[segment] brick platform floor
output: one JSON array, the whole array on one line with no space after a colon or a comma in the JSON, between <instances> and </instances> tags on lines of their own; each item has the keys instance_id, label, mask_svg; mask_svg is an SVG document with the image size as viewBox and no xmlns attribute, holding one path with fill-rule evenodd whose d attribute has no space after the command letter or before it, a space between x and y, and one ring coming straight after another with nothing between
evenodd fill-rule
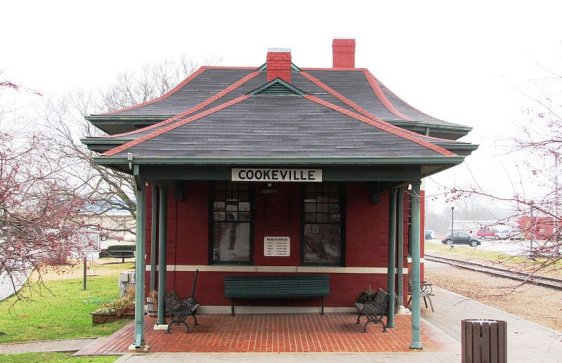
<instances>
[{"instance_id":1,"label":"brick platform floor","mask_svg":"<svg viewBox=\"0 0 562 363\"><path fill-rule=\"evenodd\" d=\"M411 339L411 320L409 315L396 316L396 327L383 333L381 324L368 324L367 333L363 333L363 324L359 325L355 324L356 314L341 314L335 313L322 315L318 314L280 314L258 315L198 315L199 326L193 326L189 317L192 333L186 333L184 325L174 325L170 333L154 330L155 318L145 317L145 341L150 347L150 352L330 352L408 352ZM100 355L129 353L128 347L134 342L134 322L108 337L101 339L78 352L77 355ZM424 322L422 326L422 343L425 351L440 351L445 343L437 330L432 329Z\"/></svg>"}]
</instances>

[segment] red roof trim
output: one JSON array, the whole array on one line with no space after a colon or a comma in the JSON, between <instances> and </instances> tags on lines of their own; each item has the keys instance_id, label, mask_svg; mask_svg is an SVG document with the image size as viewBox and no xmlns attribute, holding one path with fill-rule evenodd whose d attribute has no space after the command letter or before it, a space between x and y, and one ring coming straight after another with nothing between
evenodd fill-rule
<instances>
[{"instance_id":1,"label":"red roof trim","mask_svg":"<svg viewBox=\"0 0 562 363\"><path fill-rule=\"evenodd\" d=\"M363 108L347 98L324 83L315 77L305 72L300 72L300 74L321 88L325 90L340 100L356 110L365 116L369 117L373 117L373 115Z\"/></svg>"},{"instance_id":2,"label":"red roof trim","mask_svg":"<svg viewBox=\"0 0 562 363\"><path fill-rule=\"evenodd\" d=\"M375 78L368 70L364 70L364 74L375 94L387 109L394 114L400 118L405 120L412 121L412 119L399 111L388 99L379 85Z\"/></svg>"},{"instance_id":3,"label":"red roof trim","mask_svg":"<svg viewBox=\"0 0 562 363\"><path fill-rule=\"evenodd\" d=\"M109 115L138 108L144 106L160 101L167 98L171 95L176 92L188 83L190 82L206 70L209 67L201 67L195 72L190 75L175 87L161 96L157 98L135 105L127 107L122 109L109 112L102 114L105 115Z\"/></svg>"},{"instance_id":4,"label":"red roof trim","mask_svg":"<svg viewBox=\"0 0 562 363\"><path fill-rule=\"evenodd\" d=\"M259 75L260 73L258 70L249 74L232 84L226 88L218 92L204 101L182 112L177 115L152 125L145 127L141 129L131 131L124 133L111 135L110 138L116 138L131 135L155 128L163 126L173 122L197 111L218 100L241 86L253 78Z\"/></svg>"},{"instance_id":5,"label":"red roof trim","mask_svg":"<svg viewBox=\"0 0 562 363\"><path fill-rule=\"evenodd\" d=\"M374 117L368 117L355 113L311 95L306 95L305 98L326 107L339 112L387 132L416 143L432 150L445 156L455 156L455 154L443 148L420 139L414 134Z\"/></svg>"},{"instance_id":6,"label":"red roof trim","mask_svg":"<svg viewBox=\"0 0 562 363\"><path fill-rule=\"evenodd\" d=\"M210 69L219 69L240 70L257 70L255 69L259 67L241 66L205 66L205 68Z\"/></svg>"},{"instance_id":7,"label":"red roof trim","mask_svg":"<svg viewBox=\"0 0 562 363\"><path fill-rule=\"evenodd\" d=\"M329 71L334 72L347 71L352 72L356 71L360 72L368 70L365 68L329 68L311 67L307 67L305 68L301 67L300 69L304 71Z\"/></svg>"},{"instance_id":8,"label":"red roof trim","mask_svg":"<svg viewBox=\"0 0 562 363\"><path fill-rule=\"evenodd\" d=\"M197 114L184 119L180 121L159 129L149 134L145 135L113 149L109 150L102 154L104 156L112 156L118 153L126 150L132 147L168 132L174 129L207 116L222 110L233 105L245 100L251 96L243 95L232 100Z\"/></svg>"}]
</instances>

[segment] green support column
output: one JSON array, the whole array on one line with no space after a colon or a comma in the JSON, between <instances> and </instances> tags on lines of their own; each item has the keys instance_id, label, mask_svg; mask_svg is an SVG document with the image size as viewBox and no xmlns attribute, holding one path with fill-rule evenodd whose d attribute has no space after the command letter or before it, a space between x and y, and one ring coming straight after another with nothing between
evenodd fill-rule
<instances>
[{"instance_id":1,"label":"green support column","mask_svg":"<svg viewBox=\"0 0 562 363\"><path fill-rule=\"evenodd\" d=\"M396 189L392 189L390 192L389 231L388 249L387 280L387 291L389 295L389 309L387 317L387 327L391 328L395 328L394 316L395 314L394 310L395 290L395 266L396 254L395 255L396 248Z\"/></svg>"},{"instance_id":2,"label":"green support column","mask_svg":"<svg viewBox=\"0 0 562 363\"><path fill-rule=\"evenodd\" d=\"M410 345L410 349L422 349L421 336L421 322L420 299L420 185L421 185L420 181L412 182L412 187L411 196L412 200L411 207L411 246L412 270L410 274L411 290L412 302L411 300L412 323L412 337Z\"/></svg>"},{"instance_id":3,"label":"green support column","mask_svg":"<svg viewBox=\"0 0 562 363\"><path fill-rule=\"evenodd\" d=\"M145 188L143 183L137 183L136 197L137 201L136 236L135 263L135 334L134 347L139 350L144 344L144 300L145 278L146 265L145 264Z\"/></svg>"},{"instance_id":4,"label":"green support column","mask_svg":"<svg viewBox=\"0 0 562 363\"><path fill-rule=\"evenodd\" d=\"M166 255L167 233L167 187L160 187L159 200L159 248L158 279L158 312L157 325L166 325L165 308L166 273L167 267Z\"/></svg>"},{"instance_id":5,"label":"green support column","mask_svg":"<svg viewBox=\"0 0 562 363\"><path fill-rule=\"evenodd\" d=\"M404 266L403 262L404 258L404 211L403 204L404 198L404 187L400 187L398 191L397 204L397 247L397 294L400 305L402 308L404 305L404 300L403 293L404 289L403 284L403 270Z\"/></svg>"},{"instance_id":6,"label":"green support column","mask_svg":"<svg viewBox=\"0 0 562 363\"><path fill-rule=\"evenodd\" d=\"M158 186L152 183L151 188L151 252L150 267L151 265L150 274L150 293L156 289L156 272L157 240L157 235L158 201Z\"/></svg>"}]
</instances>

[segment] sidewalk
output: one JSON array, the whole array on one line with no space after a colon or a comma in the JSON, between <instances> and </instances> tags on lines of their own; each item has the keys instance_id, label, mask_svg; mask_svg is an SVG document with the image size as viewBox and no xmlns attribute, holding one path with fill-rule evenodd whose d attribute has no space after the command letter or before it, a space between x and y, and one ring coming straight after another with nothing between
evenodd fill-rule
<instances>
[{"instance_id":1,"label":"sidewalk","mask_svg":"<svg viewBox=\"0 0 562 363\"><path fill-rule=\"evenodd\" d=\"M481 303L442 289L434 287L433 291L435 295L432 299L435 309L435 314L426 309L422 309L422 317L432 325L459 341L459 354L461 348L460 344L461 338L461 319L488 319L503 320L507 322L507 334L508 362L562 362L562 332L558 332ZM529 305L529 309L538 308Z\"/></svg>"},{"instance_id":2,"label":"sidewalk","mask_svg":"<svg viewBox=\"0 0 562 363\"><path fill-rule=\"evenodd\" d=\"M63 340L43 341L39 341L24 343L18 343L0 344L0 354L15 354L33 352L75 352L87 346L98 339L96 338L88 338L86 339L71 339Z\"/></svg>"},{"instance_id":3,"label":"sidewalk","mask_svg":"<svg viewBox=\"0 0 562 363\"><path fill-rule=\"evenodd\" d=\"M450 337L455 344L447 344L445 351L413 351L405 353L273 353L167 353L127 354L120 357L116 362L165 362L169 361L202 363L223 362L283 362L346 362L352 363L391 362L410 362L418 360L432 362L460 362L461 345L460 340L460 325L462 319L474 319L485 318L507 321L508 337L508 359L509 363L520 362L535 362L562 363L562 333L547 328L445 290L434 287L435 295L432 299L435 309L434 314L428 309L422 308L424 323ZM96 341L95 339L78 339L80 340L56 341L0 345L0 353L16 353L46 351L76 351Z\"/></svg>"}]
</instances>

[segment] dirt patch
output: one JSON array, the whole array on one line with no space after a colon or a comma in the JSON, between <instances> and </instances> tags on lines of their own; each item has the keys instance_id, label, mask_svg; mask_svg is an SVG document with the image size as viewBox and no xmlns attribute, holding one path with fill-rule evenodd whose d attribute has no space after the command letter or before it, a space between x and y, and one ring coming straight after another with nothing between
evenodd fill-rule
<instances>
[{"instance_id":1,"label":"dirt patch","mask_svg":"<svg viewBox=\"0 0 562 363\"><path fill-rule=\"evenodd\" d=\"M540 287L530 284L523 284L513 280L491 276L454 267L445 267L441 268L426 268L425 273L425 278L440 287L505 311L525 319L562 332L562 291Z\"/></svg>"}]
</instances>

